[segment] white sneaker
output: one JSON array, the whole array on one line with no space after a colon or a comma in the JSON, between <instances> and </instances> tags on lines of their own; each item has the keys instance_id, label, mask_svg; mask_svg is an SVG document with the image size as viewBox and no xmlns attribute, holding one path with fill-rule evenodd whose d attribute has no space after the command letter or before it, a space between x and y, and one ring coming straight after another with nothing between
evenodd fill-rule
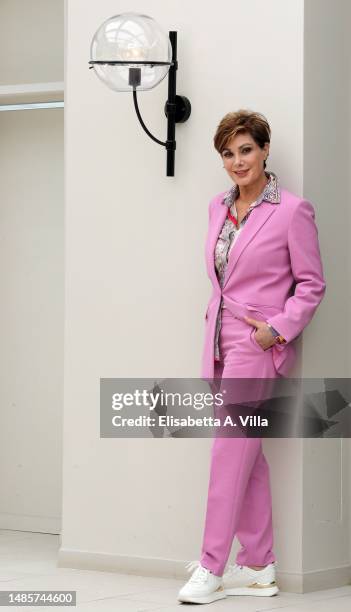
<instances>
[{"instance_id":1,"label":"white sneaker","mask_svg":"<svg viewBox=\"0 0 351 612\"><path fill-rule=\"evenodd\" d=\"M182 602L188 602L202 604L210 603L212 602L226 597L226 595L222 585L222 577L216 576L209 570L201 565L199 561L192 561L186 565L187 570L190 571L195 570L188 582L183 586L178 595L178 600Z\"/></svg>"},{"instance_id":2,"label":"white sneaker","mask_svg":"<svg viewBox=\"0 0 351 612\"><path fill-rule=\"evenodd\" d=\"M227 595L239 595L272 596L280 592L275 581L275 564L271 563L261 570L253 570L246 566L242 566L237 564L229 565L223 577L223 585Z\"/></svg>"}]
</instances>

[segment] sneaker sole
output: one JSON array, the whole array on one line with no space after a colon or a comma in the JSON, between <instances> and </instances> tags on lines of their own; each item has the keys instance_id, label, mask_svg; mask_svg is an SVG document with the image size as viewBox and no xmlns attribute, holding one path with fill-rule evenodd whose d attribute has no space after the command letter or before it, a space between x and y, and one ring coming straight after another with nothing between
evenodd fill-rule
<instances>
[{"instance_id":1,"label":"sneaker sole","mask_svg":"<svg viewBox=\"0 0 351 612\"><path fill-rule=\"evenodd\" d=\"M206 596L199 597L193 596L178 596L178 601L188 603L193 603L204 604L211 603L218 600L226 598L226 593L222 586L216 591Z\"/></svg>"},{"instance_id":2,"label":"sneaker sole","mask_svg":"<svg viewBox=\"0 0 351 612\"><path fill-rule=\"evenodd\" d=\"M251 587L241 587L225 589L225 593L230 596L235 596L233 595L242 596L251 596L268 597L273 596L279 593L279 590L277 586L271 586L273 587L265 586L261 586L259 587L253 586Z\"/></svg>"}]
</instances>

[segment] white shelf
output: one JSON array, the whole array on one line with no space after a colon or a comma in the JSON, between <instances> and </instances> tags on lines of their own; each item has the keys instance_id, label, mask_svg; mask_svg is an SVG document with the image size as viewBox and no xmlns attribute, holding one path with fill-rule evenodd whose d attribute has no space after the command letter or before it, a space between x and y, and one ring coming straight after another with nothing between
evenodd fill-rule
<instances>
[{"instance_id":1,"label":"white shelf","mask_svg":"<svg viewBox=\"0 0 351 612\"><path fill-rule=\"evenodd\" d=\"M0 105L19 104L27 103L44 102L63 101L64 97L64 82L48 82L46 83L34 83L10 85L0 86Z\"/></svg>"}]
</instances>

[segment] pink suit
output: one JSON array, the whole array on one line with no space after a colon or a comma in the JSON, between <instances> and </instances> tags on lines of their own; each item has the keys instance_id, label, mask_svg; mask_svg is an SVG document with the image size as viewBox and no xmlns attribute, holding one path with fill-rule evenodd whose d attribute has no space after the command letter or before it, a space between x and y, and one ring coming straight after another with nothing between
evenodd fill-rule
<instances>
[{"instance_id":1,"label":"pink suit","mask_svg":"<svg viewBox=\"0 0 351 612\"><path fill-rule=\"evenodd\" d=\"M214 264L214 249L228 210L222 200L227 192L217 194L209 204L209 227L205 250L208 274L213 286L205 318L205 340L202 361L201 378L211 381L218 376L220 388L225 387L225 378L272 378L288 375L295 362L296 354L295 341L312 318L325 292L326 286L324 279L313 206L307 201L281 188L281 202L277 205L264 201L253 210L231 249L222 288L218 281ZM233 437L217 438L213 440L206 518L201 563L215 574L222 575L231 549L233 539L236 534L242 546L236 560L240 565L265 565L275 560L273 552L272 512L268 464L262 452L262 442L259 438ZM245 315L270 323L286 340L286 344L273 346L264 351L255 339L255 329L244 320ZM214 344L216 320L222 295L226 308L222 310L222 323L220 337L221 362L214 362Z\"/></svg>"}]
</instances>

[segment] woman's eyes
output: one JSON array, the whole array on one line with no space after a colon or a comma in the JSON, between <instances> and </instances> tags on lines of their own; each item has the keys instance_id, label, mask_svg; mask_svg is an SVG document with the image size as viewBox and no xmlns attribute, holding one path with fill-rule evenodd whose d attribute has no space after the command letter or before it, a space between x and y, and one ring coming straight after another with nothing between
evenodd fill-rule
<instances>
[{"instance_id":1,"label":"woman's eyes","mask_svg":"<svg viewBox=\"0 0 351 612\"><path fill-rule=\"evenodd\" d=\"M249 147L244 149L241 151L245 154L250 152L251 151L251 147L250 149ZM224 157L228 157L232 156L232 153L227 151L227 152L224 153Z\"/></svg>"}]
</instances>

